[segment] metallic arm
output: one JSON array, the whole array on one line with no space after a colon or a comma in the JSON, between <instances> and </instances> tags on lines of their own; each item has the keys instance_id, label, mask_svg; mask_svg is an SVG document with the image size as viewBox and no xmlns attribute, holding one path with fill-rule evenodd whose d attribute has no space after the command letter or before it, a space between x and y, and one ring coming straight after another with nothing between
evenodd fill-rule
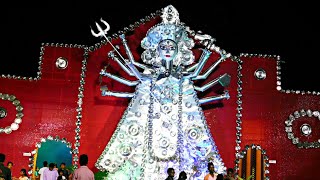
<instances>
[{"instance_id":1,"label":"metallic arm","mask_svg":"<svg viewBox=\"0 0 320 180\"><path fill-rule=\"evenodd\" d=\"M195 63L197 64L192 65L185 70L188 72L190 72L194 70L195 68L196 70L196 68L199 64L200 63Z\"/></svg>"},{"instance_id":2,"label":"metallic arm","mask_svg":"<svg viewBox=\"0 0 320 180\"><path fill-rule=\"evenodd\" d=\"M138 81L130 81L126 79L122 78L119 77L111 74L107 72L104 71L106 70L101 70L100 74L104 76L106 76L119 82L126 85L130 86L134 86L138 84L140 82Z\"/></svg>"},{"instance_id":3,"label":"metallic arm","mask_svg":"<svg viewBox=\"0 0 320 180\"><path fill-rule=\"evenodd\" d=\"M205 79L216 67L216 66L222 62L222 59L223 61L226 57L221 54L221 58L217 61L202 75L198 75L197 77L193 78L193 80ZM187 68L185 73L190 72L194 70L198 67L199 63L195 63L197 64L194 64Z\"/></svg>"},{"instance_id":4,"label":"metallic arm","mask_svg":"<svg viewBox=\"0 0 320 180\"><path fill-rule=\"evenodd\" d=\"M103 90L102 90L101 94L103 95L101 96L112 96L124 98L132 98L134 95L134 93L117 92Z\"/></svg>"},{"instance_id":5,"label":"metallic arm","mask_svg":"<svg viewBox=\"0 0 320 180\"><path fill-rule=\"evenodd\" d=\"M135 76L135 74L133 74L131 68L130 68L127 66L127 62L130 62L126 59L127 60L124 60L126 63L125 65L124 63L120 61L119 57L115 54L114 55L114 50L108 53L108 57L111 58L118 63L121 68L128 74L131 76ZM151 72L153 72L153 70L149 67L145 65L135 62L133 64L138 66L139 67L143 69L147 69Z\"/></svg>"},{"instance_id":6,"label":"metallic arm","mask_svg":"<svg viewBox=\"0 0 320 180\"><path fill-rule=\"evenodd\" d=\"M108 86L104 86L100 87L100 88L102 96L111 96L125 98L130 98L134 96L134 93L121 92L117 92L109 91L107 87Z\"/></svg>"},{"instance_id":7,"label":"metallic arm","mask_svg":"<svg viewBox=\"0 0 320 180\"><path fill-rule=\"evenodd\" d=\"M210 35L204 34L200 31L197 32L197 33L189 28L188 26L186 29L189 34L194 37L195 40L199 40L200 44L204 45L208 50L215 44L212 44L216 41L215 38L211 37ZM199 65L199 63L197 63L187 68L185 72L182 73L187 74L187 72L190 72L197 68ZM208 72L209 75L212 72ZM213 70L213 69L215 68L209 68Z\"/></svg>"},{"instance_id":8,"label":"metallic arm","mask_svg":"<svg viewBox=\"0 0 320 180\"><path fill-rule=\"evenodd\" d=\"M133 63L135 61L133 57L132 53L127 43L127 39L126 41L125 36L126 35L122 34L118 37L120 37L123 44L125 48L126 53L131 63Z\"/></svg>"},{"instance_id":9,"label":"metallic arm","mask_svg":"<svg viewBox=\"0 0 320 180\"><path fill-rule=\"evenodd\" d=\"M199 31L196 33L193 31L188 27L187 26L187 30L193 37L194 35L195 40L199 40L202 45L206 46L207 49L213 49L211 48L215 45L213 43L216 41L214 37L213 39L210 35L204 34L200 31ZM227 56L221 53L220 54L220 59L214 64L202 75L198 76L192 79L194 80L205 79L216 67L221 61L230 56L229 53ZM197 67L199 63L197 63L186 69L187 72L189 72L193 70Z\"/></svg>"},{"instance_id":10,"label":"metallic arm","mask_svg":"<svg viewBox=\"0 0 320 180\"><path fill-rule=\"evenodd\" d=\"M197 77L191 78L194 80L206 79L213 71L227 56L226 56L221 53L221 57L208 68L204 74L196 76Z\"/></svg>"},{"instance_id":11,"label":"metallic arm","mask_svg":"<svg viewBox=\"0 0 320 180\"><path fill-rule=\"evenodd\" d=\"M190 74L184 77L189 78L193 78L199 75L204 66L211 54L211 51L207 49L202 49L203 51L200 58L199 57L199 62L197 67L196 67L195 71Z\"/></svg>"},{"instance_id":12,"label":"metallic arm","mask_svg":"<svg viewBox=\"0 0 320 180\"><path fill-rule=\"evenodd\" d=\"M135 76L134 75L130 69L124 64L122 63L118 57L118 55L117 57L114 53L114 49L112 52L111 50L108 54L108 57L111 58L118 63L123 70L129 75L131 76Z\"/></svg>"},{"instance_id":13,"label":"metallic arm","mask_svg":"<svg viewBox=\"0 0 320 180\"><path fill-rule=\"evenodd\" d=\"M229 99L230 97L229 93L227 92L229 91L225 91L225 93L221 95L217 96L213 96L205 98L199 100L199 103L200 105L203 104L210 102L219 100L224 99Z\"/></svg>"},{"instance_id":14,"label":"metallic arm","mask_svg":"<svg viewBox=\"0 0 320 180\"><path fill-rule=\"evenodd\" d=\"M226 73L222 75L221 75L217 78L211 81L205 85L201 87L199 87L195 86L195 90L203 92L204 91L205 91L211 87L218 84L219 83L224 87L228 86L230 84L230 80L231 76Z\"/></svg>"},{"instance_id":15,"label":"metallic arm","mask_svg":"<svg viewBox=\"0 0 320 180\"><path fill-rule=\"evenodd\" d=\"M142 80L142 76L139 71L134 65L134 64L131 63L127 60L125 60L126 64L130 69L136 78L138 78L141 82Z\"/></svg>"},{"instance_id":16,"label":"metallic arm","mask_svg":"<svg viewBox=\"0 0 320 180\"><path fill-rule=\"evenodd\" d=\"M125 36L123 33L122 35L120 35L121 40L125 48L126 53L129 59L132 64L143 69L147 69L151 71L152 71L151 68L146 65L139 63L135 61L131 51L127 43L127 39L126 41Z\"/></svg>"},{"instance_id":17,"label":"metallic arm","mask_svg":"<svg viewBox=\"0 0 320 180\"><path fill-rule=\"evenodd\" d=\"M152 71L151 67L148 66L137 62L135 61L131 62L138 67L139 67L143 69L147 69L151 71Z\"/></svg>"},{"instance_id":18,"label":"metallic arm","mask_svg":"<svg viewBox=\"0 0 320 180\"><path fill-rule=\"evenodd\" d=\"M213 44L216 40L209 35L205 34L200 34L203 32L198 32L194 37L195 39L200 41L200 43L207 47L209 50L211 47L211 46L215 45Z\"/></svg>"},{"instance_id":19,"label":"metallic arm","mask_svg":"<svg viewBox=\"0 0 320 180\"><path fill-rule=\"evenodd\" d=\"M116 61L121 67L125 72L131 76L135 76L134 75L130 69L123 63L120 61L119 57L114 54L114 49L112 52L111 50L108 54L108 58L109 57ZM146 69L147 69L152 72L154 71L149 66L139 63L135 61L131 62L138 67L139 67L145 70ZM128 62L130 61L126 60L124 61Z\"/></svg>"},{"instance_id":20,"label":"metallic arm","mask_svg":"<svg viewBox=\"0 0 320 180\"><path fill-rule=\"evenodd\" d=\"M134 65L135 60L134 59L130 49L129 48L129 47L125 38L124 34L123 34L121 35L120 36L120 37L125 48L126 52L127 55L130 61L129 61L125 59L124 60L126 64L130 69L135 76L141 81L142 79L142 77L139 71Z\"/></svg>"}]
</instances>

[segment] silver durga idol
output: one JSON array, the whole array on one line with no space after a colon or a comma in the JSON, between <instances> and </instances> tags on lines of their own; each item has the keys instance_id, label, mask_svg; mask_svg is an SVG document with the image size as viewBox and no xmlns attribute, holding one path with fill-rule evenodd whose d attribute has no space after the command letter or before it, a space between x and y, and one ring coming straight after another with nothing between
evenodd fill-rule
<instances>
[{"instance_id":1,"label":"silver durga idol","mask_svg":"<svg viewBox=\"0 0 320 180\"><path fill-rule=\"evenodd\" d=\"M97 161L95 165L100 171L109 171L106 179L117 180L121 179L128 180L138 179L145 180L162 180L166 178L168 168L174 168L177 176L181 171L185 171L190 179L203 179L207 172L207 162L213 162L217 173L225 173L225 167L206 122L201 105L207 103L223 99L228 99L229 95L227 91L220 95L198 99L197 93L202 92L218 84L225 87L229 85L231 77L227 74L223 74L201 87L194 86L193 81L206 79L220 63L231 55L219 51L220 57L201 75L203 68L211 54L214 39L207 35L192 33L179 19L178 11L171 5L164 8L162 12L162 22L149 29L145 37L141 42L141 46L145 51L141 54L142 64L134 59L124 35L120 36L127 58L123 57L116 48L108 53L109 58L117 62L128 75L136 77L137 81L131 81L108 73L104 68L99 74L129 86L136 86L134 93L109 91L108 89L102 89L102 96L113 96L121 98L132 98L109 142ZM199 40L203 46L199 60L195 62L195 57L192 51L195 45L195 40ZM96 36L105 36L106 31L97 24L100 34L92 33ZM109 28L108 24L102 20Z\"/></svg>"}]
</instances>

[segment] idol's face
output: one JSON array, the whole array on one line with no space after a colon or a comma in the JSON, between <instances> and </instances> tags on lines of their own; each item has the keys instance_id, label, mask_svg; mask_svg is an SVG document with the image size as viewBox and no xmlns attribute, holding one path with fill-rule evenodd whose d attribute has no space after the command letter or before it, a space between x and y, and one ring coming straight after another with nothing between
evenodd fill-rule
<instances>
[{"instance_id":1,"label":"idol's face","mask_svg":"<svg viewBox=\"0 0 320 180\"><path fill-rule=\"evenodd\" d=\"M158 46L158 51L160 56L163 60L170 61L174 59L178 51L178 48L176 42L173 42L175 41L169 39L165 39L160 42Z\"/></svg>"}]
</instances>

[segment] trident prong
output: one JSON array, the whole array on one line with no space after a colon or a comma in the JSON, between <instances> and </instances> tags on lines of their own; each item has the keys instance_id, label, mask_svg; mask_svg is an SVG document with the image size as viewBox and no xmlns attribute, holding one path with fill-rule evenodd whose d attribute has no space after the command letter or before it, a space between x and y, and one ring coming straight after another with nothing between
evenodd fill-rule
<instances>
[{"instance_id":1,"label":"trident prong","mask_svg":"<svg viewBox=\"0 0 320 180\"><path fill-rule=\"evenodd\" d=\"M104 37L107 41L117 53L124 62L125 60L114 45L113 45L107 37L106 35L110 29L110 25L105 21L101 18L100 21L104 24L106 25L106 29L103 29L96 21L95 23L97 28L99 32L97 33L95 33L93 29L92 29L90 25L90 27L92 35L96 37Z\"/></svg>"},{"instance_id":2,"label":"trident prong","mask_svg":"<svg viewBox=\"0 0 320 180\"><path fill-rule=\"evenodd\" d=\"M102 36L101 37L106 35L110 29L110 25L105 21L101 18L100 20L106 27L106 28L104 31L101 26L96 22L96 25L99 31L99 33L95 33L91 27L89 28L91 28L91 32L93 36L98 37Z\"/></svg>"},{"instance_id":3,"label":"trident prong","mask_svg":"<svg viewBox=\"0 0 320 180\"><path fill-rule=\"evenodd\" d=\"M110 25L105 21L101 18L100 21L106 25L106 29L104 31L106 35L107 33L110 29Z\"/></svg>"}]
</instances>

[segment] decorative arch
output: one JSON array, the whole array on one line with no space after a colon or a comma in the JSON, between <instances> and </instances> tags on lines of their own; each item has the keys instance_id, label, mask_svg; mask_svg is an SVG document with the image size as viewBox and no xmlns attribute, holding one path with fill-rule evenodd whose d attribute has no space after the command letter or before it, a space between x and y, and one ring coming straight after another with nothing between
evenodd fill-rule
<instances>
[{"instance_id":1,"label":"decorative arch","mask_svg":"<svg viewBox=\"0 0 320 180\"><path fill-rule=\"evenodd\" d=\"M50 141L60 142L66 145L68 149L69 148L70 148L71 160L70 160L72 164L72 155L74 150L72 148L72 143L66 140L68 139L64 138L60 138L58 135L54 137L50 135L45 138L41 138L40 141L35 144L35 149L31 151L31 155L29 158L29 163L28 168L29 166L28 174L33 176L31 177L34 178L36 177L36 172L38 153L39 148L41 148L43 142L44 143Z\"/></svg>"},{"instance_id":2,"label":"decorative arch","mask_svg":"<svg viewBox=\"0 0 320 180\"><path fill-rule=\"evenodd\" d=\"M244 150L240 151L240 155L238 159L236 161L236 165L235 169L237 175L245 180L252 176L251 180L252 179L257 180L269 180L268 173L269 175L269 159L267 155L265 150L260 147L262 146L253 144L251 145L246 145Z\"/></svg>"}]
</instances>

